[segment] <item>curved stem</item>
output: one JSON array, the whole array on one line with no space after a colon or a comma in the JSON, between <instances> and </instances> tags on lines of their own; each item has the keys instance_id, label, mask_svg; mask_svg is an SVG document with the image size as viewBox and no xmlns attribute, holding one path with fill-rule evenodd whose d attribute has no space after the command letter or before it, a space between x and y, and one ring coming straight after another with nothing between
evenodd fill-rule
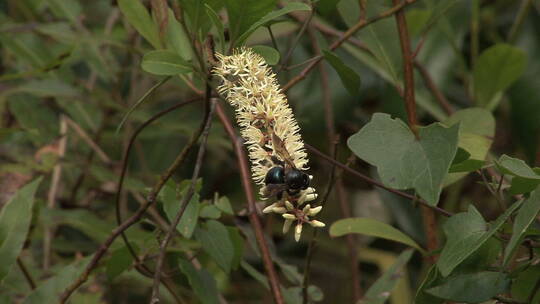
<instances>
[{"instance_id":1,"label":"curved stem","mask_svg":"<svg viewBox=\"0 0 540 304\"><path fill-rule=\"evenodd\" d=\"M217 104L217 113L226 131L232 142L235 153L236 154L242 180L242 182L248 205L248 216L255 233L255 237L262 256L264 266L270 283L270 287L275 304L284 304L283 296L282 296L278 277L275 270L273 263L265 238L260 220L258 216L255 204L253 189L251 183L250 174L248 166L248 160L244 149L233 128L231 123L220 104Z\"/></svg>"}]
</instances>

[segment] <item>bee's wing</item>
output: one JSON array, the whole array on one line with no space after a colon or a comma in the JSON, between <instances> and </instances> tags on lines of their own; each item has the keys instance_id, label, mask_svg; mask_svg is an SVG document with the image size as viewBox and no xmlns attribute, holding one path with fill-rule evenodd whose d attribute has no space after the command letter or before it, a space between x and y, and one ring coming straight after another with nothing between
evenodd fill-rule
<instances>
[{"instance_id":1,"label":"bee's wing","mask_svg":"<svg viewBox=\"0 0 540 304\"><path fill-rule=\"evenodd\" d=\"M272 140L275 152L277 154L283 159L288 166L292 168L296 168L293 161L292 162L292 158L287 150L283 141L276 134L272 132Z\"/></svg>"},{"instance_id":2,"label":"bee's wing","mask_svg":"<svg viewBox=\"0 0 540 304\"><path fill-rule=\"evenodd\" d=\"M277 195L282 192L287 190L287 185L285 184L269 184L264 187L263 195L266 197L272 197Z\"/></svg>"}]
</instances>

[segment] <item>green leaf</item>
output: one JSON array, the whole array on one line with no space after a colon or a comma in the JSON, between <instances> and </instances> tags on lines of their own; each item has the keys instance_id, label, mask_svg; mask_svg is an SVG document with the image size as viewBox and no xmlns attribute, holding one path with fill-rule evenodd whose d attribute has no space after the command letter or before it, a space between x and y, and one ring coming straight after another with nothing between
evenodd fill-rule
<instances>
[{"instance_id":1,"label":"green leaf","mask_svg":"<svg viewBox=\"0 0 540 304\"><path fill-rule=\"evenodd\" d=\"M487 224L473 205L470 205L468 212L459 213L449 218L443 226L443 230L447 238L447 241L437 262L437 265L442 275L446 277L461 263L478 249L503 225L506 220L521 204L519 202L514 204L509 208L491 224L489 230Z\"/></svg>"},{"instance_id":2,"label":"green leaf","mask_svg":"<svg viewBox=\"0 0 540 304\"><path fill-rule=\"evenodd\" d=\"M268 65L274 65L278 63L280 58L280 56L279 52L275 49L271 47L263 45L256 45L251 47L255 53L256 53L262 56Z\"/></svg>"},{"instance_id":3,"label":"green leaf","mask_svg":"<svg viewBox=\"0 0 540 304\"><path fill-rule=\"evenodd\" d=\"M358 302L364 304L384 304L388 299L398 280L401 278L402 274L401 275L402 270L406 265L412 256L413 251L410 249L403 252L384 274L369 288L365 294L363 299Z\"/></svg>"},{"instance_id":4,"label":"green leaf","mask_svg":"<svg viewBox=\"0 0 540 304\"><path fill-rule=\"evenodd\" d=\"M506 274L499 272L481 272L456 276L449 279L441 285L428 289L427 292L442 299L459 302L476 303L487 301L494 296L503 292L508 288L510 281Z\"/></svg>"},{"instance_id":5,"label":"green leaf","mask_svg":"<svg viewBox=\"0 0 540 304\"><path fill-rule=\"evenodd\" d=\"M22 303L27 304L57 303L59 297L63 291L81 275L90 259L90 257L86 257L67 266L61 269L55 276L50 278L39 286L38 288L29 293Z\"/></svg>"},{"instance_id":6,"label":"green leaf","mask_svg":"<svg viewBox=\"0 0 540 304\"><path fill-rule=\"evenodd\" d=\"M216 281L210 273L204 269L197 270L190 262L182 259L179 259L179 267L182 272L188 279L189 283L199 300L204 304L215 304L219 303L218 296L218 291Z\"/></svg>"},{"instance_id":7,"label":"green leaf","mask_svg":"<svg viewBox=\"0 0 540 304\"><path fill-rule=\"evenodd\" d=\"M207 15L212 23L216 28L217 33L216 34L217 38L218 50L223 53L225 52L225 39L224 35L225 31L224 26L220 19L218 15L209 5L205 5Z\"/></svg>"},{"instance_id":8,"label":"green leaf","mask_svg":"<svg viewBox=\"0 0 540 304\"><path fill-rule=\"evenodd\" d=\"M177 20L172 10L168 8L168 21L166 31L166 42L168 49L173 50L185 60L188 61L192 59L192 50L190 46L191 42L188 36L185 32L181 24Z\"/></svg>"},{"instance_id":9,"label":"green leaf","mask_svg":"<svg viewBox=\"0 0 540 304\"><path fill-rule=\"evenodd\" d=\"M242 260L240 265L250 276L259 282L268 290L270 289L269 285L268 280L265 275L258 271L258 270L248 263L246 261Z\"/></svg>"},{"instance_id":10,"label":"green leaf","mask_svg":"<svg viewBox=\"0 0 540 304\"><path fill-rule=\"evenodd\" d=\"M239 267L242 260L243 251L244 247L244 240L241 235L239 231L236 227L227 227L229 234L230 240L231 240L234 247L234 256L231 265L231 269L235 270Z\"/></svg>"},{"instance_id":11,"label":"green leaf","mask_svg":"<svg viewBox=\"0 0 540 304\"><path fill-rule=\"evenodd\" d=\"M247 33L248 29L274 8L276 4L276 0L263 0L259 1L241 0L225 0L225 7L226 7L229 20L229 25L230 41L236 45L240 44L247 36L244 39L240 39Z\"/></svg>"},{"instance_id":12,"label":"green leaf","mask_svg":"<svg viewBox=\"0 0 540 304\"><path fill-rule=\"evenodd\" d=\"M341 81L345 87L352 96L358 96L361 84L360 76L356 72L346 65L343 62L338 56L333 53L329 51L323 51L325 58L336 71L340 77Z\"/></svg>"},{"instance_id":13,"label":"green leaf","mask_svg":"<svg viewBox=\"0 0 540 304\"><path fill-rule=\"evenodd\" d=\"M17 94L9 97L9 107L10 111L15 117L20 126L27 132L30 139L38 145L44 145L51 142L59 135L58 124L58 120L55 112L48 107L43 106L42 101L35 97L24 94Z\"/></svg>"},{"instance_id":14,"label":"green leaf","mask_svg":"<svg viewBox=\"0 0 540 304\"><path fill-rule=\"evenodd\" d=\"M437 298L430 294L426 292L426 290L441 283L442 282L442 278L437 269L436 265L432 265L423 281L418 289L417 289L414 301L415 304L442 304L444 301L441 299Z\"/></svg>"},{"instance_id":15,"label":"green leaf","mask_svg":"<svg viewBox=\"0 0 540 304\"><path fill-rule=\"evenodd\" d=\"M358 132L348 139L348 146L357 156L376 167L383 183L388 186L397 189L408 189L413 188L431 205L437 204L442 187L442 182L448 171L457 149L459 127L455 125L449 128L437 123L419 129L420 140L417 140L408 127L398 119L392 119L388 114L375 113L371 121Z\"/></svg>"},{"instance_id":16,"label":"green leaf","mask_svg":"<svg viewBox=\"0 0 540 304\"><path fill-rule=\"evenodd\" d=\"M35 194L42 179L41 177L19 189L3 207L0 213L0 262L0 283L4 279L14 264L22 249L27 236L32 218L32 211L35 199Z\"/></svg>"},{"instance_id":17,"label":"green leaf","mask_svg":"<svg viewBox=\"0 0 540 304\"><path fill-rule=\"evenodd\" d=\"M157 25L155 24L150 15L142 3L138 0L118 0L118 4L121 11L131 25L155 48L158 49L162 48Z\"/></svg>"},{"instance_id":18,"label":"green leaf","mask_svg":"<svg viewBox=\"0 0 540 304\"><path fill-rule=\"evenodd\" d=\"M188 62L174 52L166 50L158 50L156 51L151 51L145 54L142 61L141 66L144 71L157 75L162 75L169 76L181 74L185 74L193 71Z\"/></svg>"},{"instance_id":19,"label":"green leaf","mask_svg":"<svg viewBox=\"0 0 540 304\"><path fill-rule=\"evenodd\" d=\"M129 250L126 246L124 246L116 250L111 253L111 257L107 260L106 265L106 273L109 280L112 281L131 266L133 262L133 258Z\"/></svg>"},{"instance_id":20,"label":"green leaf","mask_svg":"<svg viewBox=\"0 0 540 304\"><path fill-rule=\"evenodd\" d=\"M177 226L177 231L186 238L191 238L197 223L199 215L199 194L195 193L190 200ZM182 200L181 196L177 195L176 191L172 185L166 184L162 191L162 195L163 207L168 219L172 222L181 208L180 203ZM185 195L187 191L184 191L180 194Z\"/></svg>"},{"instance_id":21,"label":"green leaf","mask_svg":"<svg viewBox=\"0 0 540 304\"><path fill-rule=\"evenodd\" d=\"M82 13L82 8L79 2L74 0L70 1L56 0L46 0L49 6L52 11L56 16L61 18L64 17L71 21L72 23L76 23L78 16Z\"/></svg>"},{"instance_id":22,"label":"green leaf","mask_svg":"<svg viewBox=\"0 0 540 304\"><path fill-rule=\"evenodd\" d=\"M294 11L302 10L307 11L312 10L309 6L303 3L297 2L289 2L282 8L278 10L270 12L270 11L275 5L276 1L272 0L257 1L258 5L253 5L253 2L248 0L227 0L226 4L230 20L236 20L232 23L230 22L231 37L239 36L235 44L238 45L242 44L256 29L270 21ZM246 19L244 20L237 20L239 19ZM235 41L233 38L231 41Z\"/></svg>"},{"instance_id":23,"label":"green leaf","mask_svg":"<svg viewBox=\"0 0 540 304\"><path fill-rule=\"evenodd\" d=\"M221 217L221 211L215 205L211 204L209 204L205 202L201 204L200 208L199 215L201 218L218 219Z\"/></svg>"},{"instance_id":24,"label":"green leaf","mask_svg":"<svg viewBox=\"0 0 540 304\"><path fill-rule=\"evenodd\" d=\"M513 176L510 189L510 194L516 194L527 193L533 191L540 183L540 168L531 168L522 160L515 158L510 157L506 155L502 155L496 163L496 164L503 173L508 174Z\"/></svg>"},{"instance_id":25,"label":"green leaf","mask_svg":"<svg viewBox=\"0 0 540 304\"><path fill-rule=\"evenodd\" d=\"M469 158L452 165L450 172L454 173L459 172L469 172L474 171L482 166L493 141L495 134L495 120L491 112L481 108L468 108L456 112L442 123L448 126L452 126L459 123L460 127L458 145L459 148L464 150L471 155ZM465 173L449 174L444 184L446 185L456 181L467 175Z\"/></svg>"},{"instance_id":26,"label":"green leaf","mask_svg":"<svg viewBox=\"0 0 540 304\"><path fill-rule=\"evenodd\" d=\"M15 89L15 91L28 93L34 95L38 97L65 97L72 98L80 96L80 91L74 87L70 85L65 82L58 79L44 79L42 80L34 80L28 81L23 84Z\"/></svg>"},{"instance_id":27,"label":"green leaf","mask_svg":"<svg viewBox=\"0 0 540 304\"><path fill-rule=\"evenodd\" d=\"M535 289L537 283L540 279L540 265L533 265L518 273L512 284L511 289L511 294L513 299L524 302L525 304L531 295L531 293L536 292L536 294L532 297L532 301L529 303L540 303L540 292L536 287Z\"/></svg>"},{"instance_id":28,"label":"green leaf","mask_svg":"<svg viewBox=\"0 0 540 304\"><path fill-rule=\"evenodd\" d=\"M459 123L460 127L458 146L469 153L471 159L484 160L495 135L495 119L490 111L480 108L468 108L456 112L442 123L447 126L452 126Z\"/></svg>"},{"instance_id":29,"label":"green leaf","mask_svg":"<svg viewBox=\"0 0 540 304\"><path fill-rule=\"evenodd\" d=\"M146 93L134 103L123 116L122 119L118 125L116 131L117 134L133 112L136 109L145 101L146 101L149 96L165 83L172 78L170 77L172 76L167 76L162 79L145 92Z\"/></svg>"},{"instance_id":30,"label":"green leaf","mask_svg":"<svg viewBox=\"0 0 540 304\"><path fill-rule=\"evenodd\" d=\"M207 12L206 7L211 7L214 12L218 12L223 5L223 0L180 0L180 5L183 9L185 18L189 21L188 24L188 29L192 32L191 34L199 38L204 37L210 28L211 24Z\"/></svg>"},{"instance_id":31,"label":"green leaf","mask_svg":"<svg viewBox=\"0 0 540 304\"><path fill-rule=\"evenodd\" d=\"M528 193L536 189L539 184L540 186L540 180L536 179L530 179L519 177L513 177L511 182L511 186L508 192L512 195ZM534 168L533 170L540 175L540 169L538 168Z\"/></svg>"},{"instance_id":32,"label":"green leaf","mask_svg":"<svg viewBox=\"0 0 540 304\"><path fill-rule=\"evenodd\" d=\"M540 187L531 193L530 197L523 203L514 221L511 238L506 247L504 253L504 260L503 265L507 265L508 262L514 251L519 244L519 242L526 231L531 224L534 220L540 211Z\"/></svg>"},{"instance_id":33,"label":"green leaf","mask_svg":"<svg viewBox=\"0 0 540 304\"><path fill-rule=\"evenodd\" d=\"M510 157L506 155L502 155L497 162L497 164L505 174L509 174L520 177L528 179L540 180L540 175L538 174L532 169L522 160L515 158Z\"/></svg>"},{"instance_id":34,"label":"green leaf","mask_svg":"<svg viewBox=\"0 0 540 304\"><path fill-rule=\"evenodd\" d=\"M497 93L502 92L510 87L524 72L526 64L526 54L521 50L510 45L501 43L493 46L486 50L479 56L473 72L474 86L475 96L479 104L492 110L496 105L492 101Z\"/></svg>"},{"instance_id":35,"label":"green leaf","mask_svg":"<svg viewBox=\"0 0 540 304\"><path fill-rule=\"evenodd\" d=\"M195 232L195 237L201 244L203 248L225 272L229 273L231 269L234 258L234 245L230 238L228 230L224 225L217 221L209 220L204 227L198 228Z\"/></svg>"},{"instance_id":36,"label":"green leaf","mask_svg":"<svg viewBox=\"0 0 540 304\"><path fill-rule=\"evenodd\" d=\"M385 223L368 218L348 218L339 220L333 223L330 228L330 235L333 237L337 237L352 233L356 233L366 235L382 238L402 243L417 249L421 252L425 253L423 249L413 240L405 234L391 226Z\"/></svg>"},{"instance_id":37,"label":"green leaf","mask_svg":"<svg viewBox=\"0 0 540 304\"><path fill-rule=\"evenodd\" d=\"M227 214L232 215L234 214L232 207L228 198L224 196L223 196L219 198L219 199L215 204L218 209L223 212Z\"/></svg>"}]
</instances>

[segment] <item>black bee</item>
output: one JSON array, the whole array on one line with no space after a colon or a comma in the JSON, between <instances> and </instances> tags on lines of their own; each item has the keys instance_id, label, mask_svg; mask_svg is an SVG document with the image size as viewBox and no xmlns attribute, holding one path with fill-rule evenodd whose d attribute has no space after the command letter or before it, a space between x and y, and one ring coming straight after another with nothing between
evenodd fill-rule
<instances>
[{"instance_id":1,"label":"black bee","mask_svg":"<svg viewBox=\"0 0 540 304\"><path fill-rule=\"evenodd\" d=\"M296 168L288 152L285 148L283 141L276 135L272 133L272 140L274 145L275 153L285 160L283 161L279 160L276 156L272 156L271 159L275 166L270 169L267 173L264 181L266 186L263 194L267 197L276 196L278 200L282 198L283 192L287 191L288 195L295 195L309 187L310 179L307 174Z\"/></svg>"}]
</instances>

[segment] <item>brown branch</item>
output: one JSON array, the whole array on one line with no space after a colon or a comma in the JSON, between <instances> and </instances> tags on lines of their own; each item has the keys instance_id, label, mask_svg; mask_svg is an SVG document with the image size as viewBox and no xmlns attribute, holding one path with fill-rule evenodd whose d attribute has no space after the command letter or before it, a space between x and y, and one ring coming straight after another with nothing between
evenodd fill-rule
<instances>
[{"instance_id":1,"label":"brown branch","mask_svg":"<svg viewBox=\"0 0 540 304\"><path fill-rule=\"evenodd\" d=\"M175 232L179 222L183 215L188 204L195 192L195 187L202 165L205 153L206 145L211 126L216 100L213 99L209 101L210 103L209 108L207 112L203 131L201 137L201 141L194 168L190 185L180 204L180 209L177 213L160 245L159 253L154 272L154 280L151 299L150 300L150 304L159 303L159 289L162 270L167 248ZM207 85L206 101L210 100L210 87Z\"/></svg>"},{"instance_id":2,"label":"brown branch","mask_svg":"<svg viewBox=\"0 0 540 304\"><path fill-rule=\"evenodd\" d=\"M439 89L433 80L431 76L425 67L419 62L415 60L414 65L421 75L424 82L427 87L431 92L437 101L448 115L452 115L454 113L454 109L444 95Z\"/></svg>"},{"instance_id":3,"label":"brown branch","mask_svg":"<svg viewBox=\"0 0 540 304\"><path fill-rule=\"evenodd\" d=\"M403 11L398 11L395 16L399 35L402 54L404 77L404 97L406 105L409 127L419 140L419 136L417 126L415 92L413 64L414 58L411 52L410 42L405 14ZM427 247L429 251L433 251L438 248L437 231L437 226L435 214L433 210L423 204L422 209L424 228L427 235ZM427 258L432 264L436 261L436 256L432 255ZM400 4L401 0L393 0L394 5Z\"/></svg>"},{"instance_id":4,"label":"brown branch","mask_svg":"<svg viewBox=\"0 0 540 304\"><path fill-rule=\"evenodd\" d=\"M367 26L382 19L387 18L400 11L405 7L415 2L417 0L405 0L399 4L394 6L375 17L365 20L361 20L345 32L343 34L339 39L332 43L332 45L328 48L333 51L338 48L345 42L353 35L358 31ZM303 70L302 69L301 73L292 79L285 85L281 88L284 93L299 82L303 80L307 75L322 59L322 57L316 60L315 60Z\"/></svg>"},{"instance_id":5,"label":"brown branch","mask_svg":"<svg viewBox=\"0 0 540 304\"><path fill-rule=\"evenodd\" d=\"M278 304L283 304L284 302L279 283L279 279L276 273L268 247L266 243L260 219L258 216L256 206L255 207L254 195L251 183L247 157L241 142L237 136L228 117L219 103L217 106L217 113L226 131L232 142L235 153L236 154L242 180L242 183L246 197L248 206L248 216L255 233L255 237L262 256L263 262L268 278L274 302Z\"/></svg>"},{"instance_id":6,"label":"brown branch","mask_svg":"<svg viewBox=\"0 0 540 304\"><path fill-rule=\"evenodd\" d=\"M107 239L102 243L81 275L70 285L63 292L59 299L59 303L63 304L67 301L74 291L87 281L90 274L98 265L101 259L106 253L116 238L122 234L126 230L141 219L148 208L155 203L157 196L164 185L177 169L183 162L192 145L196 142L199 136L198 134L194 134L181 152L179 153L174 161L156 183L149 194L144 205L140 206L136 213L114 229Z\"/></svg>"},{"instance_id":7,"label":"brown branch","mask_svg":"<svg viewBox=\"0 0 540 304\"><path fill-rule=\"evenodd\" d=\"M404 77L404 97L406 105L409 126L418 140L418 136L416 112L415 94L414 89L415 88L414 83L413 58L411 54L410 43L407 25L404 11L398 11L395 15L402 54ZM400 0L393 0L393 4L397 5L403 2Z\"/></svg>"},{"instance_id":8,"label":"brown branch","mask_svg":"<svg viewBox=\"0 0 540 304\"><path fill-rule=\"evenodd\" d=\"M313 153L319 157L354 175L365 181L370 184L405 198L416 201L422 205L432 209L443 215L448 217L454 214L437 206L432 206L423 200L417 198L413 195L394 189L390 188L386 186L380 182L369 177L341 163L326 155L320 151L309 144L305 144L306 148Z\"/></svg>"}]
</instances>

